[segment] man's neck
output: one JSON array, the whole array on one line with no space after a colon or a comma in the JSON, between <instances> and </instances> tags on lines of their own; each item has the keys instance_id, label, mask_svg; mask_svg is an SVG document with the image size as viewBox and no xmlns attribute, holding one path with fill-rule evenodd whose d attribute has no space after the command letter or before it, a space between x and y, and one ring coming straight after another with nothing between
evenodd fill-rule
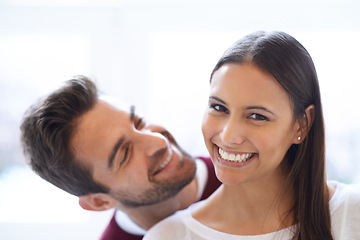
<instances>
[{"instance_id":1,"label":"man's neck","mask_svg":"<svg viewBox=\"0 0 360 240\"><path fill-rule=\"evenodd\" d=\"M160 203L142 207L121 209L120 210L124 211L137 225L146 230L147 230L161 220L173 214L175 211L187 208L190 205L198 200L197 197L198 193L197 178L195 177L192 182L182 189L178 194L171 198L161 202Z\"/></svg>"}]
</instances>

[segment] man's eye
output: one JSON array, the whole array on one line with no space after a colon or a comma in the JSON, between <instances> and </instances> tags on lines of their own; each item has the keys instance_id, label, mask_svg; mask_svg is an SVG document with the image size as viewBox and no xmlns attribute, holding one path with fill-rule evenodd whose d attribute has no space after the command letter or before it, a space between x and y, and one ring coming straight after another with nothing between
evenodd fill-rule
<instances>
[{"instance_id":1,"label":"man's eye","mask_svg":"<svg viewBox=\"0 0 360 240\"><path fill-rule=\"evenodd\" d=\"M227 113L228 111L228 109L222 105L218 104L212 104L211 103L210 108L216 110L214 111L223 112Z\"/></svg>"},{"instance_id":2,"label":"man's eye","mask_svg":"<svg viewBox=\"0 0 360 240\"><path fill-rule=\"evenodd\" d=\"M120 163L120 166L124 164L128 156L128 152L129 148L127 147L126 147L123 159L122 160Z\"/></svg>"},{"instance_id":3,"label":"man's eye","mask_svg":"<svg viewBox=\"0 0 360 240\"><path fill-rule=\"evenodd\" d=\"M141 127L144 123L143 118L139 118L139 119L135 124L135 128L137 129L141 128Z\"/></svg>"},{"instance_id":4,"label":"man's eye","mask_svg":"<svg viewBox=\"0 0 360 240\"><path fill-rule=\"evenodd\" d=\"M261 121L265 121L270 120L265 116L260 114L254 113L252 113L249 117L253 119Z\"/></svg>"},{"instance_id":5,"label":"man's eye","mask_svg":"<svg viewBox=\"0 0 360 240\"><path fill-rule=\"evenodd\" d=\"M126 145L122 148L122 152L123 156L119 163L119 168L122 167L123 167L130 161L131 155L131 145L127 144L124 144Z\"/></svg>"}]
</instances>

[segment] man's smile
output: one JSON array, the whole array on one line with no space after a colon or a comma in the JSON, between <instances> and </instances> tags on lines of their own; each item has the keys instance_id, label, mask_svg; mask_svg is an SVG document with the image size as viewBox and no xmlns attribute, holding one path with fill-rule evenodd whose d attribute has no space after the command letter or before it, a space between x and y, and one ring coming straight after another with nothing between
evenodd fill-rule
<instances>
[{"instance_id":1,"label":"man's smile","mask_svg":"<svg viewBox=\"0 0 360 240\"><path fill-rule=\"evenodd\" d=\"M173 156L173 152L170 146L168 149L168 154L166 158L164 159L160 165L160 167L154 172L153 176L157 174L161 171L168 165L171 160Z\"/></svg>"}]
</instances>

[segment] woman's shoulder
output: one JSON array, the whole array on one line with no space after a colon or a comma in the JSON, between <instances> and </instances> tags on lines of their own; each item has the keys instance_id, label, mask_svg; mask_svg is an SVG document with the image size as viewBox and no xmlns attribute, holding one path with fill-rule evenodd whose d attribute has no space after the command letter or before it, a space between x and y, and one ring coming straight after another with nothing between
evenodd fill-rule
<instances>
[{"instance_id":1,"label":"woman's shoulder","mask_svg":"<svg viewBox=\"0 0 360 240\"><path fill-rule=\"evenodd\" d=\"M354 205L358 207L359 211L360 209L360 184L351 184L347 186L347 193L349 196L349 200L350 204L354 206Z\"/></svg>"},{"instance_id":2,"label":"woman's shoulder","mask_svg":"<svg viewBox=\"0 0 360 240\"><path fill-rule=\"evenodd\" d=\"M145 235L143 239L146 240L165 240L174 239L172 240L181 239L186 239L185 237L187 232L186 221L188 220L186 220L189 214L190 214L189 209L185 209L177 212L174 214L164 219L153 226Z\"/></svg>"},{"instance_id":3,"label":"woman's shoulder","mask_svg":"<svg viewBox=\"0 0 360 240\"><path fill-rule=\"evenodd\" d=\"M340 206L341 205L348 204L352 206L355 206L360 207L360 184L349 184L341 183L337 181L329 181L328 183L329 189L334 189L333 192L332 196L330 200L330 205L333 209L334 210Z\"/></svg>"},{"instance_id":4,"label":"woman's shoulder","mask_svg":"<svg viewBox=\"0 0 360 240\"><path fill-rule=\"evenodd\" d=\"M328 183L329 188L333 188L334 190L334 196L335 198L337 194L344 195L342 194L358 197L360 196L360 183L351 183L353 184L338 182L340 181L330 180Z\"/></svg>"},{"instance_id":5,"label":"woman's shoulder","mask_svg":"<svg viewBox=\"0 0 360 240\"><path fill-rule=\"evenodd\" d=\"M347 237L343 239L360 239L360 234L358 230L358 227L360 223L360 215L358 214L360 211L360 184L346 184L332 181L327 184L335 187L335 191L330 201L330 205L332 228L333 234L336 239L341 239L346 233Z\"/></svg>"}]
</instances>

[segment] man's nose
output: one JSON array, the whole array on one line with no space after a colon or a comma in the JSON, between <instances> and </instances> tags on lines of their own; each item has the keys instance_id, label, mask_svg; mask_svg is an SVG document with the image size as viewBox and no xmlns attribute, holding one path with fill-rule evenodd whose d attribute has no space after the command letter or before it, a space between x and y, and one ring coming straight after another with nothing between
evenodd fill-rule
<instances>
[{"instance_id":1,"label":"man's nose","mask_svg":"<svg viewBox=\"0 0 360 240\"><path fill-rule=\"evenodd\" d=\"M220 133L220 138L223 143L229 145L235 145L242 144L246 139L245 134L245 130L240 120L232 118L229 118L225 123Z\"/></svg>"},{"instance_id":2,"label":"man's nose","mask_svg":"<svg viewBox=\"0 0 360 240\"><path fill-rule=\"evenodd\" d=\"M156 156L164 152L166 152L167 149L169 144L167 138L160 133L157 132L145 131L138 136L139 140L140 148L143 149L145 155L149 157L152 157L157 158L161 156Z\"/></svg>"}]
</instances>

